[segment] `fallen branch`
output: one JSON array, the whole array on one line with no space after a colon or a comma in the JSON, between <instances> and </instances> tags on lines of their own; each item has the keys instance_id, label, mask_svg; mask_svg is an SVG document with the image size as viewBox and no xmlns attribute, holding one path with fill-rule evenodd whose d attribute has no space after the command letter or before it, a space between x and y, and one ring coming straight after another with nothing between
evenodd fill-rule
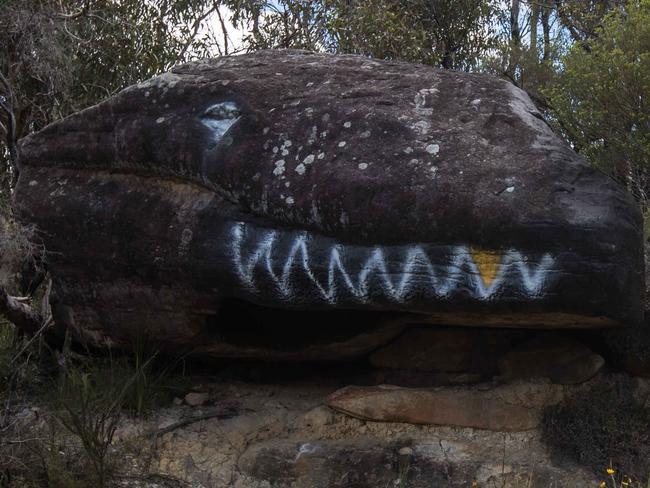
<instances>
[{"instance_id":1,"label":"fallen branch","mask_svg":"<svg viewBox=\"0 0 650 488\"><path fill-rule=\"evenodd\" d=\"M148 434L148 437L153 437L154 439L180 428L185 427L194 423L215 418L222 420L234 417L236 414L233 410L227 409L225 410L220 410L200 415L193 416L172 424L164 428L152 432Z\"/></svg>"},{"instance_id":2,"label":"fallen branch","mask_svg":"<svg viewBox=\"0 0 650 488\"><path fill-rule=\"evenodd\" d=\"M34 334L42 328L45 323L50 321L45 319L40 313L34 310L20 299L23 297L16 297L10 296L4 288L0 287L0 314L2 314L20 330L27 333Z\"/></svg>"}]
</instances>

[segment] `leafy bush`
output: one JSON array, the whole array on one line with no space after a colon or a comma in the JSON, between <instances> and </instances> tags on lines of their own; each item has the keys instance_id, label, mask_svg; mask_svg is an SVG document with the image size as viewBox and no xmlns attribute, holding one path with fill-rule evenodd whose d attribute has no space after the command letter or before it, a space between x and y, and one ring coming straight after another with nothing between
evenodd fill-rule
<instances>
[{"instance_id":1,"label":"leafy bush","mask_svg":"<svg viewBox=\"0 0 650 488\"><path fill-rule=\"evenodd\" d=\"M600 385L586 392L578 393L561 404L548 408L545 412L543 422L543 439L553 455L560 460L570 458L602 475L609 468L620 474L637 480L646 479L650 469L650 409L645 406L645 399L638 398L633 380L627 377L617 377L611 384Z\"/></svg>"}]
</instances>

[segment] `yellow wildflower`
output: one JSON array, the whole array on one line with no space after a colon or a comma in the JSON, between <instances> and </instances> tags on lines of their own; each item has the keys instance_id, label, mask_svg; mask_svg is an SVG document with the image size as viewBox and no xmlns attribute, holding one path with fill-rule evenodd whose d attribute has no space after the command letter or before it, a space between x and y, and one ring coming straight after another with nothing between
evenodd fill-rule
<instances>
[{"instance_id":1,"label":"yellow wildflower","mask_svg":"<svg viewBox=\"0 0 650 488\"><path fill-rule=\"evenodd\" d=\"M606 472L608 473L606 474L612 475L616 472L615 471L613 468L609 467L610 468L607 468Z\"/></svg>"},{"instance_id":2,"label":"yellow wildflower","mask_svg":"<svg viewBox=\"0 0 650 488\"><path fill-rule=\"evenodd\" d=\"M601 481L599 485L599 488L606 488L606 483L605 481Z\"/></svg>"}]
</instances>

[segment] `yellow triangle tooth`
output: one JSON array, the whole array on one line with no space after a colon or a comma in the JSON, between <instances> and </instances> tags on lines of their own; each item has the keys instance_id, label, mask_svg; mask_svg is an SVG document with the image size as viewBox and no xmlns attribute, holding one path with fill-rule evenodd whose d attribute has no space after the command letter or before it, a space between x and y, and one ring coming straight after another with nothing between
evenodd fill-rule
<instances>
[{"instance_id":1,"label":"yellow triangle tooth","mask_svg":"<svg viewBox=\"0 0 650 488\"><path fill-rule=\"evenodd\" d=\"M502 258L501 254L491 251L487 251L477 248L471 248L470 253L475 264L476 264L482 280L485 285L489 287L496 277L501 266Z\"/></svg>"}]
</instances>

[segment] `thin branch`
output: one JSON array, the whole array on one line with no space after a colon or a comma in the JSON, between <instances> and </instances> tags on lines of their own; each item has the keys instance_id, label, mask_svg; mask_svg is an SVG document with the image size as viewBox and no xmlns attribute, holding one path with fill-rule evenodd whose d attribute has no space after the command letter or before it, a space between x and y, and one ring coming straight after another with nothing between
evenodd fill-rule
<instances>
[{"instance_id":1,"label":"thin branch","mask_svg":"<svg viewBox=\"0 0 650 488\"><path fill-rule=\"evenodd\" d=\"M90 3L89 0L85 0L83 6L79 11L72 13L68 14L63 12L55 14L55 18L60 19L69 20L73 20L85 15L89 12Z\"/></svg>"},{"instance_id":2,"label":"thin branch","mask_svg":"<svg viewBox=\"0 0 650 488\"><path fill-rule=\"evenodd\" d=\"M229 53L229 49L228 34L224 19L219 9L217 2L215 1L213 4L216 10L217 15L220 23L223 35L224 43L224 54L227 56Z\"/></svg>"},{"instance_id":3,"label":"thin branch","mask_svg":"<svg viewBox=\"0 0 650 488\"><path fill-rule=\"evenodd\" d=\"M220 410L217 411L195 416L193 416L172 424L164 428L152 432L147 436L150 437L157 438L165 434L200 421L207 420L214 418L221 419L226 419L234 417L235 413L229 410Z\"/></svg>"},{"instance_id":4,"label":"thin branch","mask_svg":"<svg viewBox=\"0 0 650 488\"><path fill-rule=\"evenodd\" d=\"M193 41L194 41L202 23L207 17L213 13L215 9L215 5L214 5L203 14L196 18L192 25L191 29L191 33L186 41L177 57L177 60L182 61L186 53Z\"/></svg>"},{"instance_id":5,"label":"thin branch","mask_svg":"<svg viewBox=\"0 0 650 488\"><path fill-rule=\"evenodd\" d=\"M19 166L17 146L16 125L16 120L14 110L16 104L15 100L15 96L10 83L2 72L0 72L0 82L5 93L4 100L0 99L0 107L5 111L7 118L5 129L5 142L9 151L9 161L12 168L12 186L18 176L19 170Z\"/></svg>"}]
</instances>

